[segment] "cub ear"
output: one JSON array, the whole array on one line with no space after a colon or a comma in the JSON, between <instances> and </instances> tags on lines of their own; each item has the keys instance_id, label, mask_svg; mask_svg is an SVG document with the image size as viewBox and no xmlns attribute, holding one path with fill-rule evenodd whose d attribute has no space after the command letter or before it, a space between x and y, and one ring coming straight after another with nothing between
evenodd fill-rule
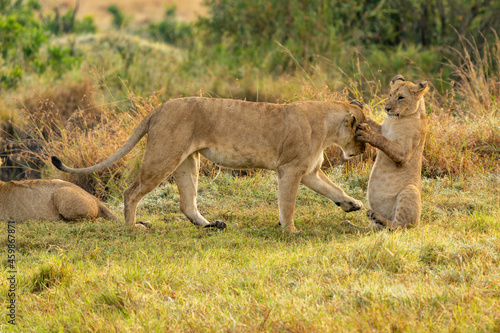
<instances>
[{"instance_id":1,"label":"cub ear","mask_svg":"<svg viewBox=\"0 0 500 333\"><path fill-rule=\"evenodd\" d=\"M356 119L354 115L348 112L345 117L345 126L349 128L354 128L355 122L356 124Z\"/></svg>"},{"instance_id":2,"label":"cub ear","mask_svg":"<svg viewBox=\"0 0 500 333\"><path fill-rule=\"evenodd\" d=\"M349 104L357 106L362 109L363 109L363 106L361 102L357 100L352 100Z\"/></svg>"},{"instance_id":3,"label":"cub ear","mask_svg":"<svg viewBox=\"0 0 500 333\"><path fill-rule=\"evenodd\" d=\"M422 81L412 87L412 90L415 92L420 92L424 93L425 92L429 89L427 81Z\"/></svg>"},{"instance_id":4,"label":"cub ear","mask_svg":"<svg viewBox=\"0 0 500 333\"><path fill-rule=\"evenodd\" d=\"M405 80L403 76L399 74L397 74L391 81L390 86L391 84L391 88L398 80L400 80L404 82Z\"/></svg>"}]
</instances>

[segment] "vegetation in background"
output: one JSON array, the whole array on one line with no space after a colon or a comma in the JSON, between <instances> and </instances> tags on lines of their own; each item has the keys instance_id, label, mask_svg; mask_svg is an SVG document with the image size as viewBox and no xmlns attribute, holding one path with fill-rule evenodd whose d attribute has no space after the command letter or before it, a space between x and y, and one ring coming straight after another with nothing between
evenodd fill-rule
<instances>
[{"instance_id":1,"label":"vegetation in background","mask_svg":"<svg viewBox=\"0 0 500 333\"><path fill-rule=\"evenodd\" d=\"M4 159L4 168L19 168L22 172L7 172L2 178L26 176L25 168L35 168L48 161L47 156L57 153L69 159L74 165L83 166L108 155L131 131L121 125L128 116L131 129L139 118L129 111L134 99L157 98L155 105L146 105L149 111L163 99L188 95L239 98L252 100L289 102L304 99L361 99L366 105L366 111L382 120L381 110L388 81L396 73L403 73L407 78L429 80L434 90L427 105L431 121L424 165L424 175L434 177L470 172L478 166L483 170L495 170L498 160L499 41L494 29L498 23L491 19L498 9L497 3L478 4L466 1L450 4L442 2L430 9L427 2L411 1L395 15L398 2L390 0L383 5L351 0L348 4L330 1L257 1L249 5L241 1L206 1L211 15L193 23L177 21L174 7L167 7L164 21L149 24L146 29L137 29L137 37L126 33L82 34L73 18L79 3L64 14L42 14L36 1L4 1L2 45L2 83L6 97L17 96L0 106L4 144L0 152ZM134 173L124 170L126 163L115 166L107 176L72 179L85 188L104 195L111 188L119 191ZM90 142L109 142L104 130L114 126L123 127L108 150ZM117 29L124 28L126 15L115 5L112 11ZM343 163L337 150L328 149L326 167ZM430 45L417 38L427 27L433 27ZM90 148L86 154L78 148L79 156L70 156L76 144ZM430 10L435 11L425 23L421 13ZM17 91L13 90L22 80L26 87ZM451 43L455 47L443 48L441 43ZM140 34L149 36L158 42L141 38ZM70 28L73 35L60 36ZM448 28L443 27L443 21L452 25ZM442 124L448 124L449 130L444 131ZM213 168L209 166L205 173L210 174ZM60 85L53 82L61 77ZM29 93L35 87L36 94Z\"/></svg>"},{"instance_id":2,"label":"vegetation in background","mask_svg":"<svg viewBox=\"0 0 500 333\"><path fill-rule=\"evenodd\" d=\"M277 41L288 46L294 54L304 55L329 53L334 44L341 40L350 43L359 42L364 45L398 45L402 43L426 46L456 43L458 40L452 29L457 29L458 35L471 35L476 38L483 34L491 35L493 31L498 30L500 24L496 18L500 11L500 3L491 0L479 1L466 0L462 1L441 0L437 1L407 0L390 0L382 2L350 0L346 1L330 0L309 0L305 1L293 0L285 2L278 0L269 1L257 0L250 3L240 0L206 0L211 15L202 22L211 28L212 37L219 41L228 38L233 39L235 48L244 48L251 45ZM303 54L294 49L294 45L302 48ZM305 41L307 45L298 46Z\"/></svg>"},{"instance_id":3,"label":"vegetation in background","mask_svg":"<svg viewBox=\"0 0 500 333\"><path fill-rule=\"evenodd\" d=\"M315 56L321 56L329 58L334 57L347 45L356 45L373 50L381 49L387 54L387 48L401 45L405 48L414 46L431 47L443 45L458 45L458 36L463 35L478 39L483 35L490 37L500 28L500 24L496 18L500 15L500 3L490 0L478 2L469 0L458 1L446 0L430 1L414 0L364 1L354 0L344 1L330 0L254 1L250 4L245 1L235 0L207 0L210 16L201 22L206 28L210 40L217 42L221 48L228 48L231 54L249 55L244 60L259 63L264 57L264 53L276 48L272 45L277 42L283 45L303 63L313 62ZM270 67L280 72L289 70L290 60L286 55L274 53ZM434 50L439 53L444 50Z\"/></svg>"},{"instance_id":4,"label":"vegetation in background","mask_svg":"<svg viewBox=\"0 0 500 333\"><path fill-rule=\"evenodd\" d=\"M58 155L71 166L87 166L102 161L122 144L143 116L167 99L190 95L286 103L301 100L363 100L365 112L380 121L384 118L383 106L390 79L398 72L413 81L427 79L432 89L426 97L429 129L424 154L422 185L423 207L421 226L397 232L358 233L340 224L346 218L359 225L367 225L365 210L346 214L325 198L301 187L297 201L296 224L303 232L296 237L283 236L279 228L276 178L269 172L254 170L239 172L223 170L203 160L198 196L199 209L209 220L222 219L229 223L225 232L209 232L193 227L178 210L179 196L176 186L168 180L140 201L138 216L154 223L147 234L132 232L121 222L100 220L75 223L36 221L16 225L18 326L5 328L20 332L72 331L93 332L116 331L152 332L235 331L264 332L499 331L500 225L500 54L498 1L398 0L376 1L277 1L207 0L210 16L194 22L178 22L174 7L166 8L165 20L135 28L118 6L113 11L116 31L96 32L92 19L74 20L78 6L41 13L37 1L0 0L0 142L1 180L42 177L67 179L98 195L119 216L123 208L123 192L140 168L145 139L126 157L108 169L91 175L77 176L58 172L50 165L49 156ZM326 149L324 171L351 196L364 201L375 149L345 163L337 147ZM0 278L0 307L6 308L8 281ZM7 276L6 261L2 262L0 275Z\"/></svg>"},{"instance_id":5,"label":"vegetation in background","mask_svg":"<svg viewBox=\"0 0 500 333\"><path fill-rule=\"evenodd\" d=\"M170 44L181 47L193 46L194 31L194 27L192 23L184 22L179 22L176 15L176 5L172 5L167 7L164 20L159 22L149 23L147 30L150 36L155 39Z\"/></svg>"},{"instance_id":6,"label":"vegetation in background","mask_svg":"<svg viewBox=\"0 0 500 333\"><path fill-rule=\"evenodd\" d=\"M38 12L44 26L52 33L57 35L72 33L95 33L97 29L93 21L92 16L86 16L81 20L77 20L76 16L78 12L80 1L78 0L74 3L74 7L69 7L61 5L56 5L53 7L53 11L46 13Z\"/></svg>"},{"instance_id":7,"label":"vegetation in background","mask_svg":"<svg viewBox=\"0 0 500 333\"><path fill-rule=\"evenodd\" d=\"M75 20L77 7L61 14L57 6L54 14L42 15L39 2L34 0L22 1L2 0L0 6L1 11L0 20L0 76L1 82L0 91L17 87L23 77L27 78L33 75L42 75L48 70L53 71L49 75L59 78L63 74L79 64L82 58L73 54L70 47L62 47L55 45L50 45L49 41L51 36L63 33L73 33L96 32L91 18L87 17L81 22Z\"/></svg>"},{"instance_id":8,"label":"vegetation in background","mask_svg":"<svg viewBox=\"0 0 500 333\"><path fill-rule=\"evenodd\" d=\"M129 18L117 5L112 5L107 8L107 10L113 17L113 26L117 29L121 29L128 25L130 20L130 16Z\"/></svg>"}]
</instances>

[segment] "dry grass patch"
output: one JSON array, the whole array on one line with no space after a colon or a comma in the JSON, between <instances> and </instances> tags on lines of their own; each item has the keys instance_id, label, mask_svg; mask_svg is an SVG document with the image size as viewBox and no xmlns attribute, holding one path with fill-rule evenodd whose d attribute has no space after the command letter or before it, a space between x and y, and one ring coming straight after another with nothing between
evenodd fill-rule
<instances>
[{"instance_id":1,"label":"dry grass patch","mask_svg":"<svg viewBox=\"0 0 500 333\"><path fill-rule=\"evenodd\" d=\"M66 330L99 331L117 330L138 332L157 331L185 332L222 330L252 332L310 331L333 332L400 330L405 331L496 331L499 327L500 230L498 180L469 177L459 180L437 178L424 181L423 197L424 207L422 224L415 228L398 232L358 233L341 226L340 221L347 218L358 224L366 223L364 211L347 214L327 200L305 188L300 188L296 213L297 225L303 232L296 237L283 236L280 231L275 200L276 181L271 172L259 172L255 177L235 177L225 172L216 177L201 177L200 209L213 218L224 218L230 227L224 232L208 232L192 226L179 212L175 186L168 184L150 194L148 203L143 203L139 214L153 221L154 227L147 233L133 233L121 222L101 220L70 224L58 222L38 222L18 224L16 228L20 285L18 295L18 324L13 331L32 332ZM352 179L337 167L329 176L351 194L362 200L364 193ZM41 276L51 284L40 292L31 290L32 281ZM475 203L474 209L452 204L458 199ZM4 296L8 284L2 282L0 292ZM29 240L36 240L41 245L31 246Z\"/></svg>"}]
</instances>

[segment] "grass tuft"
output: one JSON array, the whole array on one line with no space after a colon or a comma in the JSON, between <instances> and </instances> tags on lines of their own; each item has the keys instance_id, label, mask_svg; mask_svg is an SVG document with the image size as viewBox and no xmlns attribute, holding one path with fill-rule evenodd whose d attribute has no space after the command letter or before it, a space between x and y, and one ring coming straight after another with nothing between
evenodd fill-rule
<instances>
[{"instance_id":1,"label":"grass tuft","mask_svg":"<svg viewBox=\"0 0 500 333\"><path fill-rule=\"evenodd\" d=\"M62 284L67 284L71 281L73 274L73 270L70 264L64 261L59 260L55 260L44 264L39 267L37 272L31 277L31 289L30 289L32 293L39 293L51 288L58 286Z\"/></svg>"}]
</instances>

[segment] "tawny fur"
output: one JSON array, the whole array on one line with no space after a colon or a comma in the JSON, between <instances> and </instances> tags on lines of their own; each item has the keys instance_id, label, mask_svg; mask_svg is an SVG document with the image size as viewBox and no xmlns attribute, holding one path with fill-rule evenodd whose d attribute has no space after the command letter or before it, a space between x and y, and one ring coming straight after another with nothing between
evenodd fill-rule
<instances>
[{"instance_id":1,"label":"tawny fur","mask_svg":"<svg viewBox=\"0 0 500 333\"><path fill-rule=\"evenodd\" d=\"M200 154L222 166L236 169L259 168L274 170L278 172L278 194L280 222L284 231L295 232L293 217L296 197L300 182L330 199L346 211L361 209L362 203L350 197L330 181L320 169L323 159L323 150L334 144L340 146L347 158L363 152L366 145L354 139L356 125L366 120L360 107L343 103L317 102L300 102L289 104L258 103L235 100L191 97L173 100L165 103L150 113L138 126L124 145L106 160L92 167L77 169L68 168L57 158L53 158L54 165L63 171L75 173L90 173L108 167L129 152L146 133L148 138L142 166L136 178L124 194L125 218L127 224L140 227L136 222L136 209L138 202L172 173L179 189L181 210L192 223L204 227L212 225L198 212L196 201Z\"/></svg>"},{"instance_id":2,"label":"tawny fur","mask_svg":"<svg viewBox=\"0 0 500 333\"><path fill-rule=\"evenodd\" d=\"M0 220L5 221L52 220L65 220L94 219L100 217L111 219L117 219L98 199L81 188L74 184L59 180L29 180L25 181L0 182Z\"/></svg>"},{"instance_id":3,"label":"tawny fur","mask_svg":"<svg viewBox=\"0 0 500 333\"><path fill-rule=\"evenodd\" d=\"M427 128L426 123L425 103L423 97L428 90L427 83L423 82L416 84L406 81L401 75L397 75L391 82L389 96L385 105L387 116L381 124L379 124L367 116L367 122L358 126L356 133L358 140L368 143L379 150L369 180L367 197L370 208L367 213L371 223L369 228L377 229L381 226L391 229L413 226L419 223L422 208L421 199L421 172L422 158Z\"/></svg>"}]
</instances>

